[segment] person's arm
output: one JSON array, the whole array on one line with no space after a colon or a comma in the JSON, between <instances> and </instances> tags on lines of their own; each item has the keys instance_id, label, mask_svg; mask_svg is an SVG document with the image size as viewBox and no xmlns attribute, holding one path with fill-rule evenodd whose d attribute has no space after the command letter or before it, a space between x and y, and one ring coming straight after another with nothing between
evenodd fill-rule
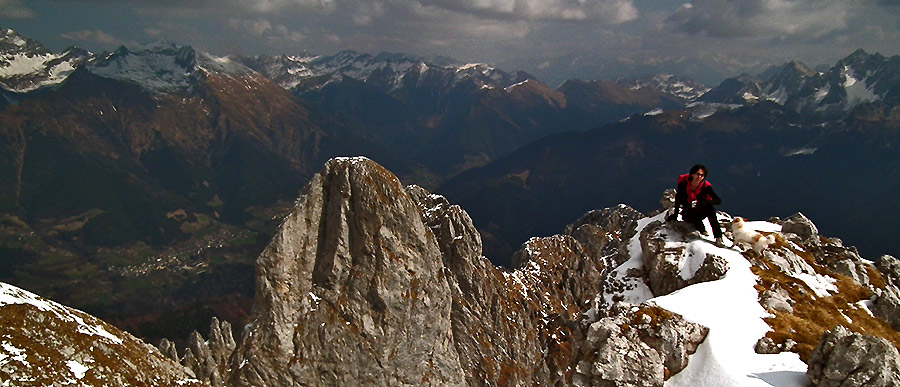
<instances>
[{"instance_id":1,"label":"person's arm","mask_svg":"<svg viewBox=\"0 0 900 387\"><path fill-rule=\"evenodd\" d=\"M714 191L711 185L708 185L704 187L704 191L706 192L706 197L708 198L707 202L711 205L719 205L721 204L721 200ZM704 195L700 195L700 197L704 197Z\"/></svg>"},{"instance_id":2,"label":"person's arm","mask_svg":"<svg viewBox=\"0 0 900 387\"><path fill-rule=\"evenodd\" d=\"M686 190L686 183L682 182L677 185L673 209L673 213L669 216L667 220L676 220L679 213L679 209L686 204L686 199L687 195Z\"/></svg>"}]
</instances>

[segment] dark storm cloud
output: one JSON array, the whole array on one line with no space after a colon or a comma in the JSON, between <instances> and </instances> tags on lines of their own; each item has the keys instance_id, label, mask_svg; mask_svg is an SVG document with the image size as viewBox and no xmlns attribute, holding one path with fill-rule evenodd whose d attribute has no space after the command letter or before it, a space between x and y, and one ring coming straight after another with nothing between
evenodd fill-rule
<instances>
[{"instance_id":1,"label":"dark storm cloud","mask_svg":"<svg viewBox=\"0 0 900 387\"><path fill-rule=\"evenodd\" d=\"M740 37L789 36L803 38L811 38L820 37L831 32L846 28L855 8L854 3L843 0L698 0L681 7L668 18L668 22L674 29L688 33L727 38Z\"/></svg>"}]
</instances>

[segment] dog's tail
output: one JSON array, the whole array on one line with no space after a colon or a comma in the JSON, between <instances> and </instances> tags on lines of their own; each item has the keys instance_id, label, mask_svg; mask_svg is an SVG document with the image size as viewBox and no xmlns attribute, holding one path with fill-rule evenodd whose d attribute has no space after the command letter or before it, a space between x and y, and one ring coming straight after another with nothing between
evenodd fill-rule
<instances>
[{"instance_id":1,"label":"dog's tail","mask_svg":"<svg viewBox=\"0 0 900 387\"><path fill-rule=\"evenodd\" d=\"M753 248L757 253L761 253L764 250L770 245L775 243L776 240L774 235L760 235L760 238L753 244Z\"/></svg>"}]
</instances>

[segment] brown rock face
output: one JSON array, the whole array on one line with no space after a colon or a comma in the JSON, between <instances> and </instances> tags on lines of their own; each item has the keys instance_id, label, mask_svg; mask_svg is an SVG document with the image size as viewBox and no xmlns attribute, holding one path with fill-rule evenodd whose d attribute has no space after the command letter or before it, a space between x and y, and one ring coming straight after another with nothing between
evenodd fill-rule
<instances>
[{"instance_id":1,"label":"brown rock face","mask_svg":"<svg viewBox=\"0 0 900 387\"><path fill-rule=\"evenodd\" d=\"M322 384L337 385L462 384L464 379L450 329L451 297L439 249L433 234L423 224L418 208L394 176L373 162L362 159L336 159L329 162L307 187L294 211L285 220L280 231L259 258L254 316L233 363L235 385L279 385Z\"/></svg>"},{"instance_id":2,"label":"brown rock face","mask_svg":"<svg viewBox=\"0 0 900 387\"><path fill-rule=\"evenodd\" d=\"M414 185L403 189L397 178L369 159L334 159L312 180L258 262L258 281L254 316L231 363L233 385L358 384L495 385L520 385L564 383L569 379L580 315L585 312L600 283L599 277L605 265L601 257L590 254L592 247L606 245L608 234L599 229L594 232L532 239L516 256L525 266L513 272L503 272L481 255L481 239L469 216L459 207Z\"/></svg>"}]
</instances>

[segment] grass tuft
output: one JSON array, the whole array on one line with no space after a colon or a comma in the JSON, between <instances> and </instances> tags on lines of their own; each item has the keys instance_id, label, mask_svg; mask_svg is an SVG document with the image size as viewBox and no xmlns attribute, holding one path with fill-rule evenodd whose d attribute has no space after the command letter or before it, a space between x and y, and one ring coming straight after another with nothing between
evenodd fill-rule
<instances>
[{"instance_id":1,"label":"grass tuft","mask_svg":"<svg viewBox=\"0 0 900 387\"><path fill-rule=\"evenodd\" d=\"M780 288L786 291L794 302L792 313L776 311L773 316L764 319L772 330L765 335L778 344L783 344L789 339L795 341L798 345L792 350L798 353L803 361L807 361L812 351L818 343L822 334L838 325L844 326L855 332L884 338L888 340L896 347L900 348L900 333L892 329L888 323L871 315L860 305L860 301L867 301L873 296L872 289L861 285L848 277L832 273L817 263L814 255L808 252L792 248L782 240L778 240L775 246L789 250L801 257L819 273L834 278L837 292L825 297L819 297L804 283L782 272L763 255L754 254L752 258L758 263L752 267L752 271L760 278L756 287L759 292ZM878 271L871 267L869 272L871 284L875 287L884 287L884 282Z\"/></svg>"}]
</instances>

